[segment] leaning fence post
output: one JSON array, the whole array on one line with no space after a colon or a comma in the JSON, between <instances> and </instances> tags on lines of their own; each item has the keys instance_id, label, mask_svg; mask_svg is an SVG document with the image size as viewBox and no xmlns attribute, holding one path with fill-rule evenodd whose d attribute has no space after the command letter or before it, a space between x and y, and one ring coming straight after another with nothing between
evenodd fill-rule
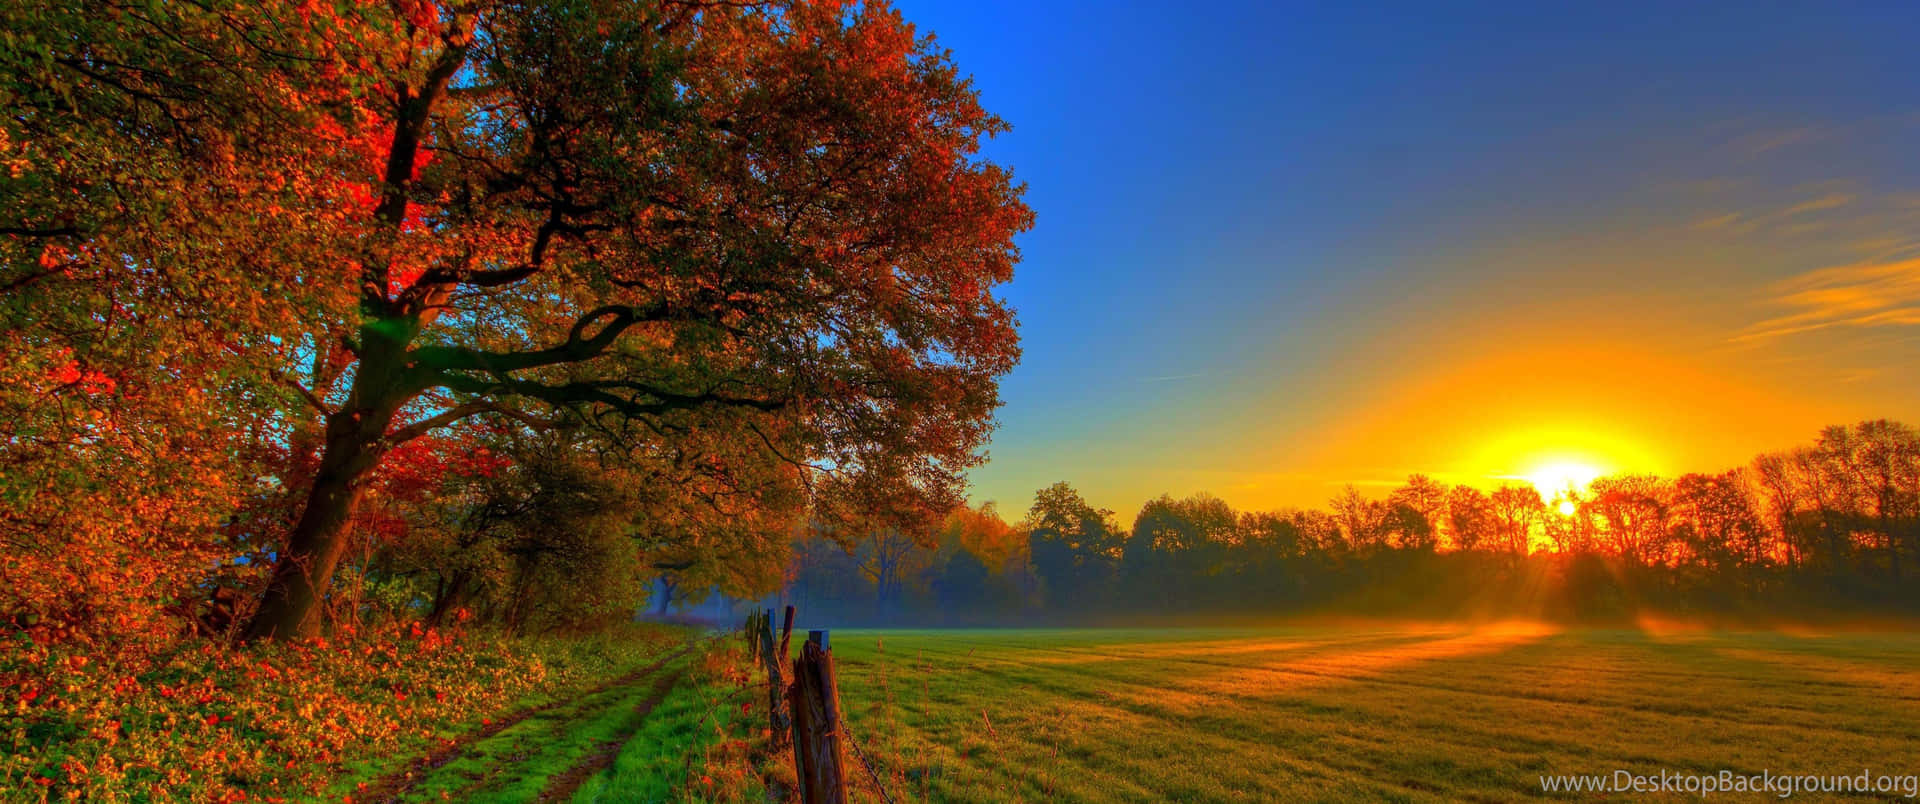
<instances>
[{"instance_id":1,"label":"leaning fence post","mask_svg":"<svg viewBox=\"0 0 1920 804\"><path fill-rule=\"evenodd\" d=\"M828 631L813 630L793 663L794 693L790 698L792 715L794 754L802 804L846 804L847 791L842 770L844 763L844 743L840 729L840 710Z\"/></svg>"},{"instance_id":2,"label":"leaning fence post","mask_svg":"<svg viewBox=\"0 0 1920 804\"><path fill-rule=\"evenodd\" d=\"M769 728L774 745L783 747L788 738L789 722L785 698L786 686L784 678L785 650L777 650L771 626L773 612L770 608L765 615L767 627L760 631L761 651L768 684Z\"/></svg>"},{"instance_id":3,"label":"leaning fence post","mask_svg":"<svg viewBox=\"0 0 1920 804\"><path fill-rule=\"evenodd\" d=\"M778 647L778 658L783 666L788 662L789 652L789 641L795 614L795 606L787 605L784 611L784 617Z\"/></svg>"}]
</instances>

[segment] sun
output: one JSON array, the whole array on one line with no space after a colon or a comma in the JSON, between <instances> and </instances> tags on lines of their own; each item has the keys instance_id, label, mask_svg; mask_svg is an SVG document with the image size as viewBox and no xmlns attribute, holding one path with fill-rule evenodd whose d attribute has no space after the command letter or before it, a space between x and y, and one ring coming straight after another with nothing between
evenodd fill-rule
<instances>
[{"instance_id":1,"label":"sun","mask_svg":"<svg viewBox=\"0 0 1920 804\"><path fill-rule=\"evenodd\" d=\"M1571 516L1575 514L1577 510L1577 504L1572 500L1568 499L1564 499L1558 504L1557 509L1562 516Z\"/></svg>"},{"instance_id":2,"label":"sun","mask_svg":"<svg viewBox=\"0 0 1920 804\"><path fill-rule=\"evenodd\" d=\"M1542 496L1550 500L1567 496L1569 492L1582 492L1596 479L1605 475L1605 471L1588 462L1569 459L1557 459L1539 463L1521 476L1538 490Z\"/></svg>"}]
</instances>

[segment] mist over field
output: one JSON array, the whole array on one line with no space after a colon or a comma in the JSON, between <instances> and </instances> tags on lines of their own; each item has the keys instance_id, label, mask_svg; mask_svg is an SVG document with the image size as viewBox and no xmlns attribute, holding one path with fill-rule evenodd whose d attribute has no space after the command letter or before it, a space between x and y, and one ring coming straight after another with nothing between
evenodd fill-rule
<instances>
[{"instance_id":1,"label":"mist over field","mask_svg":"<svg viewBox=\"0 0 1920 804\"><path fill-rule=\"evenodd\" d=\"M1240 512L1212 495L1148 500L1128 527L1063 482L1040 490L1023 519L1009 524L994 505L956 511L931 536L889 531L849 538L817 529L801 533L775 604L793 603L822 621L872 625L1088 625L1248 623L1346 616L1472 622L1511 620L1631 627L1642 624L1757 627L1906 627L1920 606L1912 576L1920 550L1920 433L1901 423L1874 421L1824 430L1813 444L1757 457L1750 465L1714 474L1602 476L1546 494L1525 481L1508 481L1490 492L1416 475L1380 497L1347 486L1323 509Z\"/></svg>"}]
</instances>

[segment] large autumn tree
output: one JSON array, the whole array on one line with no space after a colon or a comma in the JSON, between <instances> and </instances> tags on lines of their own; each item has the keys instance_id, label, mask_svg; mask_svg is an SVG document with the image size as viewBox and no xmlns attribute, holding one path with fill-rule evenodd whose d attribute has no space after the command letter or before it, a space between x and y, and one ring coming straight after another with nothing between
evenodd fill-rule
<instances>
[{"instance_id":1,"label":"large autumn tree","mask_svg":"<svg viewBox=\"0 0 1920 804\"><path fill-rule=\"evenodd\" d=\"M44 320L101 315L43 310L62 292L93 305L98 287L121 283L152 295L153 325L181 328L165 367L183 388L230 388L233 398L281 400L268 440L286 448L277 485L291 500L283 548L247 633L254 638L308 636L319 629L329 584L368 485L401 444L471 421L561 433L660 479L682 508L807 507L818 518L914 517L950 507L991 426L997 380L1018 357L1012 314L993 294L1018 257L1011 241L1032 219L1008 173L976 155L980 141L1001 129L948 58L883 3L588 1L367 4L306 2L270 10L213 1L16 10L8 21L37 29L29 48L6 53L7 155L25 189L6 200L7 286L52 288L9 310L9 328L53 355L63 346L32 331ZM110 369L117 354L94 338L76 370ZM641 523L667 534L686 526L656 513ZM210 335L193 335L183 321L206 321Z\"/></svg>"}]
</instances>

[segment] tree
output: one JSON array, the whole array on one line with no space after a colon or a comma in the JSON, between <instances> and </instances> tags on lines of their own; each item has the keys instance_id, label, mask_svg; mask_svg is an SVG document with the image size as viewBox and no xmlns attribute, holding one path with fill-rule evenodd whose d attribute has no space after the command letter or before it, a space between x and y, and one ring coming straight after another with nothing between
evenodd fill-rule
<instances>
[{"instance_id":1,"label":"tree","mask_svg":"<svg viewBox=\"0 0 1920 804\"><path fill-rule=\"evenodd\" d=\"M1913 523L1920 512L1920 433L1904 425L1884 420L1862 422L1852 427L1835 426L1824 429L1816 446L1824 469L1830 474L1833 487L1841 490L1845 502L1842 514L1850 521L1851 529L1868 535L1885 561L1890 582L1896 586L1903 580L1903 556L1918 547Z\"/></svg>"},{"instance_id":2,"label":"tree","mask_svg":"<svg viewBox=\"0 0 1920 804\"><path fill-rule=\"evenodd\" d=\"M859 545L856 555L860 569L874 587L875 616L885 617L901 595L904 579L925 567L915 565L925 563L929 556L926 547L913 537L897 529L887 528L873 534Z\"/></svg>"},{"instance_id":3,"label":"tree","mask_svg":"<svg viewBox=\"0 0 1920 804\"><path fill-rule=\"evenodd\" d=\"M61 175L35 172L42 199L12 200L9 281L74 282L56 270L18 268L77 255L182 287L220 290L178 296L180 321L269 318L262 338L241 331L216 345L261 352L240 367L285 388L309 409L288 427L290 442L315 454L284 546L249 632L254 637L311 635L369 478L399 445L475 416L535 429L565 425L632 460L675 468L688 496L737 492L743 463L782 465L753 479L803 491L821 515L850 519L889 510L922 517L950 508L998 405L994 381L1017 359L1012 313L992 294L1017 257L1011 238L1031 221L1007 172L974 156L980 139L1002 130L947 58L883 3L781 2L746 4L572 0L447 4L412 0L340 10L328 5L270 20L239 4L169 4L112 14L32 12L47 66L8 55L9 96L29 105L26 137L90 171L77 203L58 204ZM121 196L119 216L73 215ZM209 187L216 195L198 204L181 187Z\"/></svg>"},{"instance_id":4,"label":"tree","mask_svg":"<svg viewBox=\"0 0 1920 804\"><path fill-rule=\"evenodd\" d=\"M1390 509L1383 503L1365 498L1354 485L1349 484L1343 488L1342 492L1330 501L1329 507L1345 532L1347 541L1353 551L1363 556L1370 555L1384 546L1391 526Z\"/></svg>"},{"instance_id":5,"label":"tree","mask_svg":"<svg viewBox=\"0 0 1920 804\"><path fill-rule=\"evenodd\" d=\"M1145 602L1148 589L1159 593L1162 599L1181 598L1191 602L1207 593L1220 591L1218 579L1228 557L1228 550L1240 540L1238 516L1223 500L1204 494L1177 500L1166 495L1147 503L1137 516L1131 534L1124 545L1120 570L1123 583L1134 592L1135 602Z\"/></svg>"},{"instance_id":6,"label":"tree","mask_svg":"<svg viewBox=\"0 0 1920 804\"><path fill-rule=\"evenodd\" d=\"M955 549L973 554L987 567L1001 567L1023 549L1024 534L1020 533L999 516L995 503L990 501L976 508L967 506L958 507L948 514L937 537L942 549Z\"/></svg>"},{"instance_id":7,"label":"tree","mask_svg":"<svg viewBox=\"0 0 1920 804\"><path fill-rule=\"evenodd\" d=\"M1545 514L1546 507L1538 491L1528 484L1504 486L1494 491L1489 499L1497 540L1495 544L1497 549L1519 556L1526 556L1530 552L1532 524Z\"/></svg>"},{"instance_id":8,"label":"tree","mask_svg":"<svg viewBox=\"0 0 1920 804\"><path fill-rule=\"evenodd\" d=\"M1387 501L1393 509L1391 516L1399 547L1404 549L1431 550L1437 545L1440 525L1446 520L1447 487L1424 475L1415 474L1408 477L1407 483L1393 492Z\"/></svg>"},{"instance_id":9,"label":"tree","mask_svg":"<svg viewBox=\"0 0 1920 804\"><path fill-rule=\"evenodd\" d=\"M1673 488L1675 515L1680 524L1682 542L1688 549L1689 559L1724 574L1737 567L1755 567L1765 560L1762 523L1754 508L1741 472L1735 470L1717 475L1689 474L1676 479Z\"/></svg>"},{"instance_id":10,"label":"tree","mask_svg":"<svg viewBox=\"0 0 1920 804\"><path fill-rule=\"evenodd\" d=\"M1060 482L1037 492L1024 524L1029 536L1029 555L1035 571L1045 584L1047 598L1055 605L1070 601L1086 602L1080 595L1097 589L1113 577L1113 569L1121 554L1124 535L1112 520L1113 511L1095 508L1067 483Z\"/></svg>"},{"instance_id":11,"label":"tree","mask_svg":"<svg viewBox=\"0 0 1920 804\"><path fill-rule=\"evenodd\" d=\"M1752 464L1752 478L1772 516L1772 525L1785 561L1789 568L1796 569L1803 563L1809 547L1799 537L1799 529L1795 525L1801 505L1797 484L1793 476L1791 459L1787 454L1775 452L1758 455Z\"/></svg>"},{"instance_id":12,"label":"tree","mask_svg":"<svg viewBox=\"0 0 1920 804\"><path fill-rule=\"evenodd\" d=\"M1605 523L1605 534L1614 552L1633 566L1668 565L1672 558L1670 485L1665 481L1652 475L1625 475L1598 479L1590 486L1594 497L1587 504Z\"/></svg>"},{"instance_id":13,"label":"tree","mask_svg":"<svg viewBox=\"0 0 1920 804\"><path fill-rule=\"evenodd\" d=\"M1488 543L1497 532L1494 504L1487 494L1471 486L1459 485L1452 488L1447 494L1446 505L1448 528L1455 548L1465 551L1473 551Z\"/></svg>"},{"instance_id":14,"label":"tree","mask_svg":"<svg viewBox=\"0 0 1920 804\"><path fill-rule=\"evenodd\" d=\"M352 314L352 282L335 281L342 263L317 259L317 252L345 248L348 231L336 225L321 175L345 166L339 149L313 147L303 133L346 88L347 76L329 68L365 57L380 43L346 36L333 16L280 22L248 3L145 4L107 2L0 5L0 26L11 33L0 46L0 163L8 175L0 196L0 460L0 538L17 547L0 565L0 613L18 627L74 635L112 629L118 638L165 633L150 617L160 605L197 594L212 567L226 571L261 538L281 495L259 478L287 467L285 413L303 402L276 377L299 357L298 336L317 321Z\"/></svg>"}]
</instances>

